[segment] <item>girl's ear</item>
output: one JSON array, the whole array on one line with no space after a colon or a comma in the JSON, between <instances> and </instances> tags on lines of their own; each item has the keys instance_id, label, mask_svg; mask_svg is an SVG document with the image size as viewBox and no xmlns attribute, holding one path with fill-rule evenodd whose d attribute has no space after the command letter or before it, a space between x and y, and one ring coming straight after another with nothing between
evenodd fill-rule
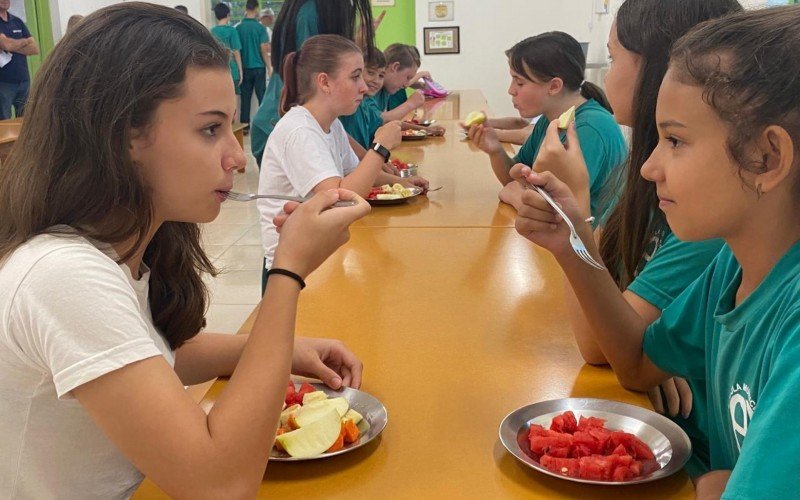
<instances>
[{"instance_id":1,"label":"girl's ear","mask_svg":"<svg viewBox=\"0 0 800 500\"><path fill-rule=\"evenodd\" d=\"M388 72L392 72L397 73L400 69L400 63L401 62L397 61L395 62L390 64L386 67L386 71Z\"/></svg>"},{"instance_id":2,"label":"girl's ear","mask_svg":"<svg viewBox=\"0 0 800 500\"><path fill-rule=\"evenodd\" d=\"M794 142L788 132L782 127L775 125L771 125L764 130L756 143L756 153L762 164L762 172L755 177L755 185L763 194L775 189L791 176L796 159Z\"/></svg>"},{"instance_id":3,"label":"girl's ear","mask_svg":"<svg viewBox=\"0 0 800 500\"><path fill-rule=\"evenodd\" d=\"M330 94L331 90L330 83L330 79L328 73L318 73L315 79L317 85L317 89L325 94Z\"/></svg>"},{"instance_id":4,"label":"girl's ear","mask_svg":"<svg viewBox=\"0 0 800 500\"><path fill-rule=\"evenodd\" d=\"M556 95L562 91L564 85L562 79L558 77L553 77L548 84L548 95L552 96Z\"/></svg>"}]
</instances>

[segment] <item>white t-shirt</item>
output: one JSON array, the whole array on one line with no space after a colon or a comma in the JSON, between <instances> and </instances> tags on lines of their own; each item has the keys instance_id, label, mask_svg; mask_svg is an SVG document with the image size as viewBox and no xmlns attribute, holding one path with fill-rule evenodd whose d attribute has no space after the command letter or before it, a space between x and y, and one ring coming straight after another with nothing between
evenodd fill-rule
<instances>
[{"instance_id":1,"label":"white t-shirt","mask_svg":"<svg viewBox=\"0 0 800 500\"><path fill-rule=\"evenodd\" d=\"M148 301L149 271L138 280L133 279L127 266L115 264L110 247L104 252L84 238L73 236L40 235L25 243L0 263L0 498L26 498L107 499L129 497L142 479L142 475L115 447L70 393L74 388L131 363L155 356L164 356L174 367L174 355L153 326Z\"/></svg>"},{"instance_id":2,"label":"white t-shirt","mask_svg":"<svg viewBox=\"0 0 800 500\"><path fill-rule=\"evenodd\" d=\"M347 134L338 118L332 123L329 133L325 133L313 115L303 106L295 106L280 119L268 139L262 161L258 190L259 194L276 194L296 196L308 196L315 186L324 180L334 177L344 177L358 166L359 161L349 143ZM278 234L272 220L282 209L286 202L278 200L258 199L257 204L260 214L262 239L267 269L271 266L278 240Z\"/></svg>"}]
</instances>

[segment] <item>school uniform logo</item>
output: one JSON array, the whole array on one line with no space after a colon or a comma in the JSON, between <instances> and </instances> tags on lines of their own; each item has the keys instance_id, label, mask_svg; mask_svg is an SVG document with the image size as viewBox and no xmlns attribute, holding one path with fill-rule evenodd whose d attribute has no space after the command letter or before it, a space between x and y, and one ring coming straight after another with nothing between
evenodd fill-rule
<instances>
[{"instance_id":1,"label":"school uniform logo","mask_svg":"<svg viewBox=\"0 0 800 500\"><path fill-rule=\"evenodd\" d=\"M752 399L749 385L738 383L731 387L729 399L729 409L732 427L738 450L740 451L756 406L756 402Z\"/></svg>"}]
</instances>

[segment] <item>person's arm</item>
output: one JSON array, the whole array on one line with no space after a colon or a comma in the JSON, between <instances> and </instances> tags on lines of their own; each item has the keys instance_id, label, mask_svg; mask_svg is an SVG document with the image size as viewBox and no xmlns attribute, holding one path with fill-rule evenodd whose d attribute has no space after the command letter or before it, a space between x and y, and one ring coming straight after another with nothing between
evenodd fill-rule
<instances>
[{"instance_id":1,"label":"person's arm","mask_svg":"<svg viewBox=\"0 0 800 500\"><path fill-rule=\"evenodd\" d=\"M643 351L644 332L649 323L634 310L622 295L607 271L595 270L578 258L569 243L569 231L564 223L557 218L552 209L535 190L525 190L522 195L523 206L518 211L516 226L518 232L538 245L551 251L563 270L579 302L587 321L593 326L596 340L601 350L612 366L618 379L623 386L632 390L645 391L668 379L670 375L657 368ZM528 167L519 167L513 174L545 189L574 222L580 220L580 208L567 187L550 173L531 173ZM577 222L575 226L579 236L593 257L600 259L589 224Z\"/></svg>"},{"instance_id":2,"label":"person's arm","mask_svg":"<svg viewBox=\"0 0 800 500\"><path fill-rule=\"evenodd\" d=\"M721 498L731 474L730 470L715 470L707 473L696 479L695 486L695 490L696 500L717 500Z\"/></svg>"},{"instance_id":3,"label":"person's arm","mask_svg":"<svg viewBox=\"0 0 800 500\"><path fill-rule=\"evenodd\" d=\"M355 192L362 196L367 196L374 185L379 174L383 172L384 158L375 151L370 150L366 152L364 156L353 171L348 173L343 177L330 177L318 183L313 189L314 193L336 188L344 188ZM401 143L400 122L391 122L377 129L375 136L375 141L391 151Z\"/></svg>"},{"instance_id":4,"label":"person's arm","mask_svg":"<svg viewBox=\"0 0 800 500\"><path fill-rule=\"evenodd\" d=\"M384 123L397 120L401 120L406 116L423 105L425 101L424 96L421 91L416 91L409 97L407 101L391 110L381 112L381 116Z\"/></svg>"},{"instance_id":5,"label":"person's arm","mask_svg":"<svg viewBox=\"0 0 800 500\"><path fill-rule=\"evenodd\" d=\"M240 84L242 80L243 76L243 68L242 63L241 54L239 50L234 50L232 51L234 59L238 69L239 79L238 83Z\"/></svg>"},{"instance_id":6,"label":"person's arm","mask_svg":"<svg viewBox=\"0 0 800 500\"><path fill-rule=\"evenodd\" d=\"M511 130L524 129L529 127L532 129L531 121L520 117L502 117L500 118L488 118L485 123L494 128L501 130Z\"/></svg>"},{"instance_id":7,"label":"person's arm","mask_svg":"<svg viewBox=\"0 0 800 500\"><path fill-rule=\"evenodd\" d=\"M259 47L260 53L265 65L266 70L268 76L271 72L270 51L269 43L261 43Z\"/></svg>"},{"instance_id":8,"label":"person's arm","mask_svg":"<svg viewBox=\"0 0 800 500\"><path fill-rule=\"evenodd\" d=\"M26 56L39 55L40 51L38 44L33 37L25 39L28 42L16 52Z\"/></svg>"},{"instance_id":9,"label":"person's arm","mask_svg":"<svg viewBox=\"0 0 800 500\"><path fill-rule=\"evenodd\" d=\"M505 130L501 129L496 129L498 140L502 142L518 145L523 145L533 131L533 126L529 124L527 127L518 129L509 129Z\"/></svg>"},{"instance_id":10,"label":"person's arm","mask_svg":"<svg viewBox=\"0 0 800 500\"><path fill-rule=\"evenodd\" d=\"M367 152L367 150L351 136L348 133L348 139L350 146L355 154L359 160L363 160Z\"/></svg>"},{"instance_id":11,"label":"person's arm","mask_svg":"<svg viewBox=\"0 0 800 500\"><path fill-rule=\"evenodd\" d=\"M269 280L265 296L244 350L232 376L208 415L186 394L181 382L162 356L151 357L125 366L75 388L72 392L91 417L115 445L137 468L170 496L183 497L253 497L262 479L277 427L291 364L296 310L300 287L294 279L277 274ZM304 278L347 239L347 226L370 210L361 199L357 206L327 210L337 199L353 196L344 192L322 193L298 208L282 227L282 237L275 256L274 267L289 269Z\"/></svg>"},{"instance_id":12,"label":"person's arm","mask_svg":"<svg viewBox=\"0 0 800 500\"><path fill-rule=\"evenodd\" d=\"M595 334L580 306L576 296L569 284L565 284L565 300L570 321L580 353L586 363L594 365L601 365L609 363L595 340ZM630 308L649 325L660 317L662 311L634 293L626 290L620 294Z\"/></svg>"},{"instance_id":13,"label":"person's arm","mask_svg":"<svg viewBox=\"0 0 800 500\"><path fill-rule=\"evenodd\" d=\"M4 35L0 35L0 48L8 52L18 53L24 55L35 55L39 53L39 49L38 46L33 38L29 37L18 39L9 38Z\"/></svg>"}]
</instances>

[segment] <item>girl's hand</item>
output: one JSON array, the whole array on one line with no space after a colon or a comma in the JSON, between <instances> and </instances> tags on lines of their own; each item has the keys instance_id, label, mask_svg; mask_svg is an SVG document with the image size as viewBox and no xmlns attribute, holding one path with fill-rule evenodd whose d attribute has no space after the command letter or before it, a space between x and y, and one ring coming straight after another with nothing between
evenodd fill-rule
<instances>
[{"instance_id":1,"label":"girl's hand","mask_svg":"<svg viewBox=\"0 0 800 500\"><path fill-rule=\"evenodd\" d=\"M399 176L399 172L395 166L390 162L385 162L382 166L382 170L387 173L392 175Z\"/></svg>"},{"instance_id":2,"label":"girl's hand","mask_svg":"<svg viewBox=\"0 0 800 500\"><path fill-rule=\"evenodd\" d=\"M425 104L425 98L424 93L420 90L416 90L412 95L408 97L407 102L411 104L414 109L421 107Z\"/></svg>"},{"instance_id":3,"label":"girl's hand","mask_svg":"<svg viewBox=\"0 0 800 500\"><path fill-rule=\"evenodd\" d=\"M341 341L328 339L321 339L301 337L295 339L292 363L292 373L298 375L317 378L333 389L338 389L342 387L350 387L358 389L361 384L363 367L362 363Z\"/></svg>"},{"instance_id":4,"label":"girl's hand","mask_svg":"<svg viewBox=\"0 0 800 500\"><path fill-rule=\"evenodd\" d=\"M370 207L366 201L351 191L343 189L334 189L318 193L310 200L304 203L289 202L284 207L284 212L275 217L273 221L280 235L278 246L276 250L273 267L287 269L298 274L304 279L336 250L349 239L349 225L369 213ZM356 206L330 208L338 200L353 200L357 202Z\"/></svg>"},{"instance_id":5,"label":"girl's hand","mask_svg":"<svg viewBox=\"0 0 800 500\"><path fill-rule=\"evenodd\" d=\"M401 127L401 121L390 121L377 129L374 135L374 142L378 143L390 150L391 150L399 146L402 140Z\"/></svg>"},{"instance_id":6,"label":"girl's hand","mask_svg":"<svg viewBox=\"0 0 800 500\"><path fill-rule=\"evenodd\" d=\"M648 391L648 396L653 406L655 411L661 414L667 414L672 417L677 416L679 412L684 419L690 415L693 403L693 395L691 389L685 379L677 377L668 380L659 386Z\"/></svg>"},{"instance_id":7,"label":"girl's hand","mask_svg":"<svg viewBox=\"0 0 800 500\"><path fill-rule=\"evenodd\" d=\"M503 152L503 149L497 135L496 129L485 124L471 126L468 130L468 138L480 149L490 155Z\"/></svg>"},{"instance_id":8,"label":"girl's hand","mask_svg":"<svg viewBox=\"0 0 800 500\"><path fill-rule=\"evenodd\" d=\"M576 132L574 122L570 124L567 130L567 141L565 146L559 137L558 120L549 123L546 135L533 166L533 170L539 172L550 171L560 180L565 183L581 202L588 202L590 186L588 170L582 153L578 136Z\"/></svg>"},{"instance_id":9,"label":"girl's hand","mask_svg":"<svg viewBox=\"0 0 800 500\"><path fill-rule=\"evenodd\" d=\"M418 176L412 176L404 179L400 181L400 184L406 187L419 187L423 189L423 194L427 193L429 186L429 181L422 177Z\"/></svg>"},{"instance_id":10,"label":"girl's hand","mask_svg":"<svg viewBox=\"0 0 800 500\"><path fill-rule=\"evenodd\" d=\"M534 243L548 250L556 256L572 252L569 237L569 229L562 219L548 203L534 189L525 189L521 196L521 204L518 209L515 225L517 232ZM545 189L574 223L580 220L580 210L574 197L567 185L560 181L550 172L537 173L531 172L530 167L520 164L516 164L509 173L513 179L520 181L525 188L527 182Z\"/></svg>"},{"instance_id":11,"label":"girl's hand","mask_svg":"<svg viewBox=\"0 0 800 500\"><path fill-rule=\"evenodd\" d=\"M423 129L427 133L432 136L443 136L445 133L446 129L442 126L434 125L435 126L425 127Z\"/></svg>"}]
</instances>

